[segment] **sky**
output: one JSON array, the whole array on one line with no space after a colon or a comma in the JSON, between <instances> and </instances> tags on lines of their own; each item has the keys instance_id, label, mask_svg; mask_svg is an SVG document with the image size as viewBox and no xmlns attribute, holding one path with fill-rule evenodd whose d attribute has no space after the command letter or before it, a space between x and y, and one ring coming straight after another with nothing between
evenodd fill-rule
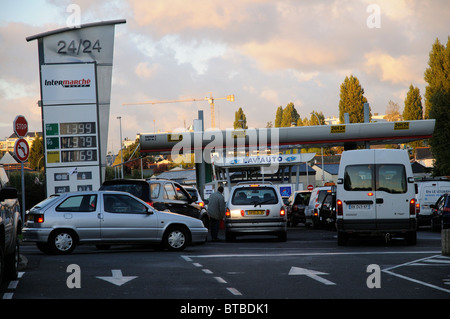
<instances>
[{"instance_id":1,"label":"sky","mask_svg":"<svg viewBox=\"0 0 450 319\"><path fill-rule=\"evenodd\" d=\"M137 134L158 131L171 131L191 125L201 109L204 113L205 129L211 127L210 106L207 101L181 102L168 104L122 105L128 103L151 101L215 98L215 122L220 129L232 128L236 111L241 107L246 115L248 127L266 127L268 121L274 122L276 109L292 102L302 118L309 118L312 111L322 112L326 117L339 116L338 110L340 86L346 76L355 75L360 81L373 113L384 114L389 101L397 102L402 113L407 92L411 84L419 88L423 98L425 91L424 75L432 45L438 39L445 45L450 34L450 2L446 0L421 1L417 0L285 0L281 1L267 0L96 0L0 0L0 139L13 134L12 122L19 113L27 118L30 131L42 131L41 110L37 105L40 95L37 41L27 42L25 37L69 26L78 17L80 24L126 18L126 24L116 24L108 144L108 151L118 152L120 140L118 115L122 118L122 137L134 140ZM220 99L235 94L235 102Z\"/></svg>"}]
</instances>

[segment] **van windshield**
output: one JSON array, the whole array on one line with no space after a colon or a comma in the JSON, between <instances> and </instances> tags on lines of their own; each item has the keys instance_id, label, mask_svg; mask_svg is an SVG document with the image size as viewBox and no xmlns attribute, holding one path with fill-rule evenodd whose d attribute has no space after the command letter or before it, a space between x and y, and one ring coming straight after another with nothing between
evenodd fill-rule
<instances>
[{"instance_id":1,"label":"van windshield","mask_svg":"<svg viewBox=\"0 0 450 319\"><path fill-rule=\"evenodd\" d=\"M350 165L345 168L344 179L344 189L348 191L373 191L375 187L377 191L382 191L393 194L400 193L407 193L407 184L406 171L404 165L398 164L378 164L376 165ZM374 171L376 173L374 179Z\"/></svg>"}]
</instances>

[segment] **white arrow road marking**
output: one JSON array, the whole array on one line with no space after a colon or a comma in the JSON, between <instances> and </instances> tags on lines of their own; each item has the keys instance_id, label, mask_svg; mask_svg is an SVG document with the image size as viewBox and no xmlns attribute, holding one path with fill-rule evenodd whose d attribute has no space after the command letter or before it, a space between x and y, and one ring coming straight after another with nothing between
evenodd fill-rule
<instances>
[{"instance_id":1,"label":"white arrow road marking","mask_svg":"<svg viewBox=\"0 0 450 319\"><path fill-rule=\"evenodd\" d=\"M319 275L328 275L328 273L325 273L308 269L296 267L291 267L290 271L288 275L305 275L326 285L336 285L336 284L328 280L318 276Z\"/></svg>"},{"instance_id":2,"label":"white arrow road marking","mask_svg":"<svg viewBox=\"0 0 450 319\"><path fill-rule=\"evenodd\" d=\"M125 276L125 278L122 274L122 272L119 268L119 270L111 270L112 274L112 276L111 277L103 276L96 276L96 278L107 281L115 285L120 286L138 277L136 276Z\"/></svg>"}]
</instances>

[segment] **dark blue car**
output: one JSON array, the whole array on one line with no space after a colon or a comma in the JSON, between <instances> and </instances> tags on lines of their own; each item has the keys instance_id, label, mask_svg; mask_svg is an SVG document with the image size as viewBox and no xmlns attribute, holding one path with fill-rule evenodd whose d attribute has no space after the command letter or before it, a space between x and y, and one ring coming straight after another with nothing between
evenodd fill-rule
<instances>
[{"instance_id":1,"label":"dark blue car","mask_svg":"<svg viewBox=\"0 0 450 319\"><path fill-rule=\"evenodd\" d=\"M431 225L433 230L439 231L441 229L450 229L450 193L446 193L439 198L434 205L429 205L432 209Z\"/></svg>"}]
</instances>

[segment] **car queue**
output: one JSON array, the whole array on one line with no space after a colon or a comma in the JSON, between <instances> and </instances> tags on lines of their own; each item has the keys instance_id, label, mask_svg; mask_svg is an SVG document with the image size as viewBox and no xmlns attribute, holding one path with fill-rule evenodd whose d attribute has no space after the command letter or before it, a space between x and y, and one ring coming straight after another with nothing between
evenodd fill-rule
<instances>
[{"instance_id":1,"label":"car queue","mask_svg":"<svg viewBox=\"0 0 450 319\"><path fill-rule=\"evenodd\" d=\"M281 241L287 241L288 226L294 227L302 222L306 227L331 229L337 231L338 245L345 245L350 237L378 235L388 241L394 236L404 237L409 244L416 245L417 216L419 203L415 196L417 192L406 153L396 150L361 150L351 152L341 160L340 176L337 183L315 188L311 191L295 191L285 203L276 184L252 181L239 183L232 188L226 203L226 209L223 226L226 241L234 241L237 237L257 235L274 235ZM155 243L166 249L181 251L191 244L203 243L207 241L209 222L207 211L207 200L203 201L195 188L183 186L171 180L151 179L147 180L116 180L104 182L99 191L66 193L53 195L36 205L27 212L23 229L24 241L35 242L40 250L46 253L66 254L72 252L78 244L93 244L103 249L113 244ZM432 210L431 219L435 229L450 227L450 195L446 193L439 197L436 203L429 205Z\"/></svg>"}]
</instances>

